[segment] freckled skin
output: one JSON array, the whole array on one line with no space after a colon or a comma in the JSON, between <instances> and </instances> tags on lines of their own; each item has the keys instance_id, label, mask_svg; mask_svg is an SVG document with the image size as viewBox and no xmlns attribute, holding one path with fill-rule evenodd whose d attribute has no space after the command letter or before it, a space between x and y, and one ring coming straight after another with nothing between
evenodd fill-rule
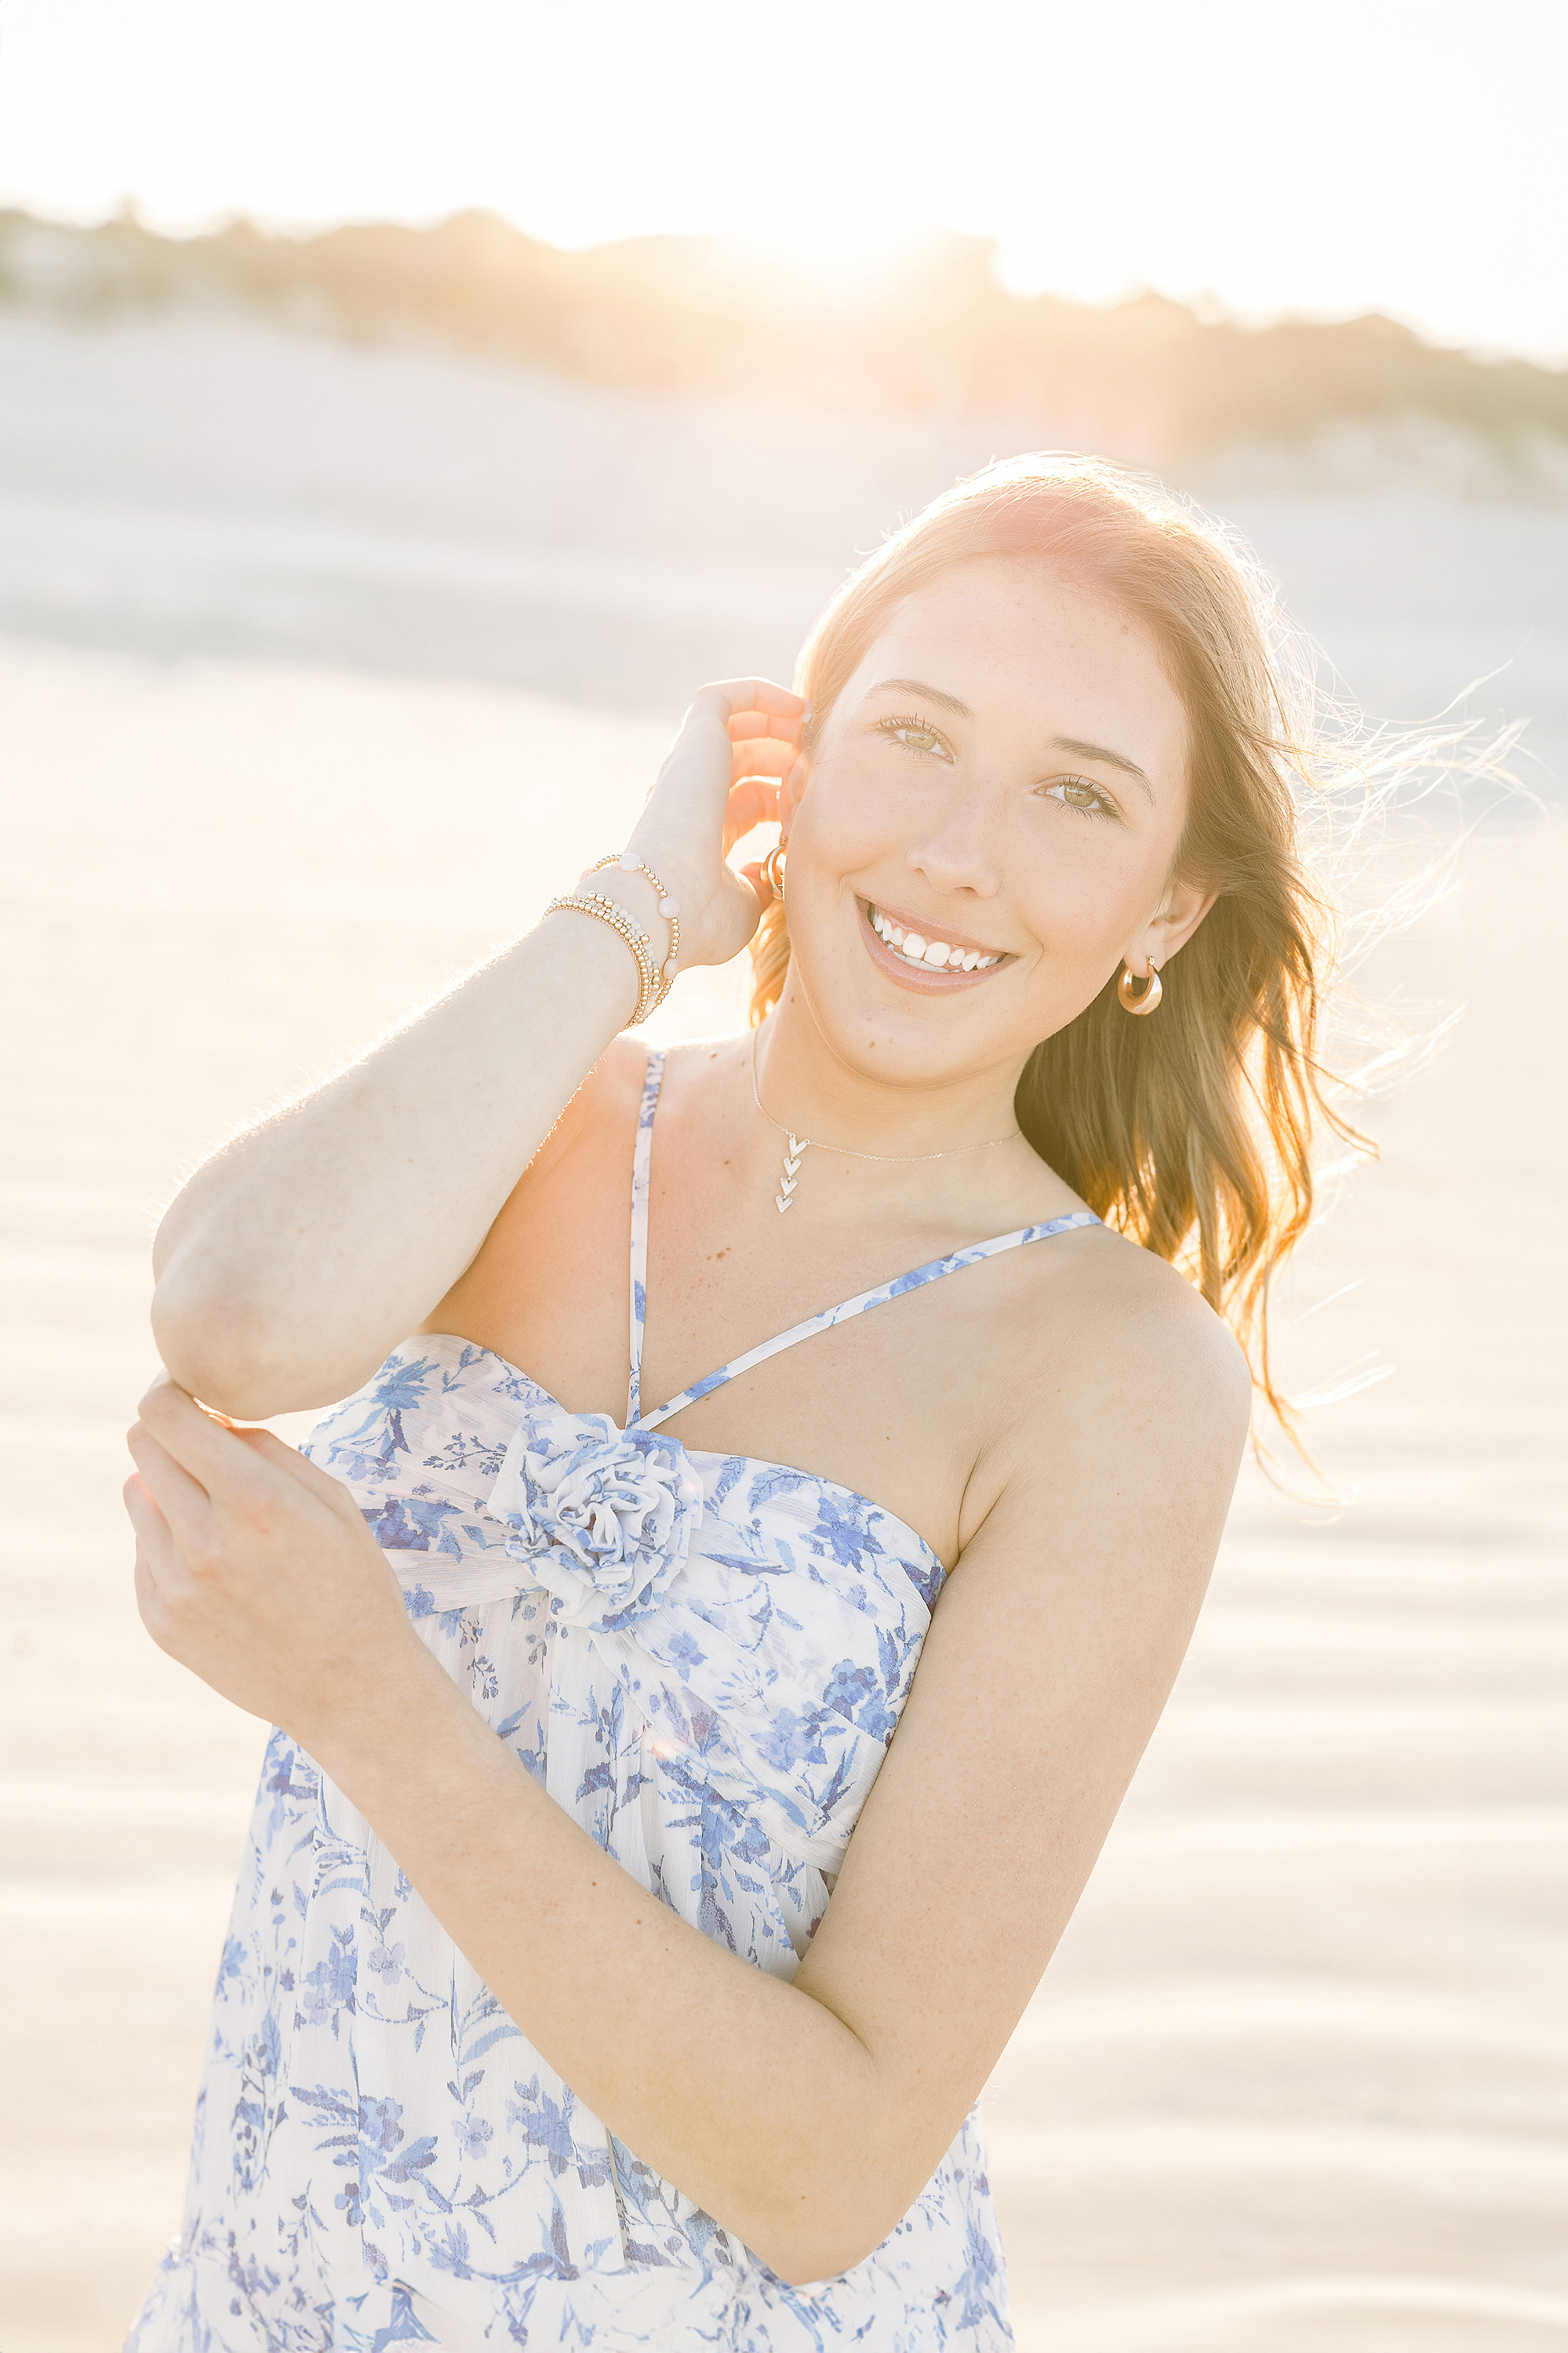
<instances>
[{"instance_id":1,"label":"freckled skin","mask_svg":"<svg viewBox=\"0 0 1568 2353\"><path fill-rule=\"evenodd\" d=\"M779 1042L790 1018L805 1015L846 1070L863 1071L874 1052L882 1082L1000 1080L1020 1068L1034 1044L1075 1018L1127 957L1142 973L1149 950L1162 963L1205 911L1202 897L1174 883L1171 870L1186 816L1186 716L1152 642L1139 627L1033 564L992 559L965 565L899 609L863 660L829 715L790 816L789 906L793 960ZM862 901L910 909L1006 952L1012 961L981 987L912 1000L906 1016L891 1015L860 939ZM1153 800L1114 765L1058 750L1057 738L1107 745L1146 772ZM942 731L942 751L914 749L886 733L886 722L913 715ZM908 691L874 691L885 679L919 680L969 706L968 721ZM1063 801L1064 779L1083 778L1109 806L1089 814Z\"/></svg>"}]
</instances>

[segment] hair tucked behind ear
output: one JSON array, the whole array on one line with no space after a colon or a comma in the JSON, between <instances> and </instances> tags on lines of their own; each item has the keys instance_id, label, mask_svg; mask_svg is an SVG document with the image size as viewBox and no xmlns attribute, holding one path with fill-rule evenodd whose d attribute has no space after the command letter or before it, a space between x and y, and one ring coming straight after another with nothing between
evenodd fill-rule
<instances>
[{"instance_id":1,"label":"hair tucked behind ear","mask_svg":"<svg viewBox=\"0 0 1568 2353\"><path fill-rule=\"evenodd\" d=\"M1317 1055L1321 989L1336 953L1332 907L1306 855L1301 808L1316 793L1305 695L1287 700L1269 642L1272 611L1267 587L1225 536L1163 491L1094 461L1027 459L986 471L938 501L870 558L830 606L802 654L796 684L814 702L813 736L895 607L962 563L993 555L1033 558L1144 623L1186 707L1190 739L1189 817L1175 871L1216 902L1166 970L1162 1003L1147 1019L1130 1019L1118 1002L1115 974L1085 1012L1034 1050L1017 1087L1016 1117L1033 1146L1106 1221L1183 1270L1238 1333L1266 1404L1289 1428L1290 1409L1271 1378L1268 1342L1268 1283L1311 1217L1315 1134L1363 1143L1327 1100ZM781 904L773 904L753 940L755 1022L780 995L790 953Z\"/></svg>"}]
</instances>

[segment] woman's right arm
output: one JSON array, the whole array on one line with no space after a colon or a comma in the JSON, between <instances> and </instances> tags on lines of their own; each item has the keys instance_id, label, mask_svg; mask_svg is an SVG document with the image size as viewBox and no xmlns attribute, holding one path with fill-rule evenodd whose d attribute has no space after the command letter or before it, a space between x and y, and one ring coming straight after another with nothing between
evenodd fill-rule
<instances>
[{"instance_id":1,"label":"woman's right arm","mask_svg":"<svg viewBox=\"0 0 1568 2353\"><path fill-rule=\"evenodd\" d=\"M163 1219L154 1246L154 1333L174 1380L213 1407L249 1420L326 1403L353 1391L425 1317L471 1261L503 1205L637 1001L637 969L626 944L603 923L559 910L334 1080L221 1149L185 1186ZM627 848L659 874L681 908L681 965L727 961L748 940L759 913L756 891L723 862L735 840L777 811L777 776L797 757L802 699L760 681L706 687L694 701ZM646 877L609 869L597 879L651 934L660 955L667 930Z\"/></svg>"}]
</instances>

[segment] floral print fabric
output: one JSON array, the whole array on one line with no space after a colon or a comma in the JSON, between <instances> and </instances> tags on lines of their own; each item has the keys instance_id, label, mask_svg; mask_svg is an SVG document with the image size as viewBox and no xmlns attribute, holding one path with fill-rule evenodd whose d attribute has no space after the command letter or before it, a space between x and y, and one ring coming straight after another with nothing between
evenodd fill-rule
<instances>
[{"instance_id":1,"label":"floral print fabric","mask_svg":"<svg viewBox=\"0 0 1568 2353\"><path fill-rule=\"evenodd\" d=\"M970 2116L926 2191L881 2248L839 2280L792 2288L608 2132L528 2044L342 1792L281 1732L269 1744L214 2002L185 2218L128 2342L133 2353L378 2353L402 2344L678 2353L817 2353L856 2341L883 2353L992 2353L1012 2341L978 2115ZM642 1887L749 1964L788 1979L822 1917L842 1857L902 1712L944 1570L922 1538L866 1498L782 1464L687 1451L655 1427L723 1374L648 1417L638 1416L650 1141L662 1063L651 1057L634 1169L629 1425L568 1412L523 1371L462 1339L419 1335L321 1422L303 1451L350 1488L400 1582L416 1629L525 1768ZM978 1258L1090 1219L1082 1215L981 1245L804 1324L727 1370Z\"/></svg>"}]
</instances>

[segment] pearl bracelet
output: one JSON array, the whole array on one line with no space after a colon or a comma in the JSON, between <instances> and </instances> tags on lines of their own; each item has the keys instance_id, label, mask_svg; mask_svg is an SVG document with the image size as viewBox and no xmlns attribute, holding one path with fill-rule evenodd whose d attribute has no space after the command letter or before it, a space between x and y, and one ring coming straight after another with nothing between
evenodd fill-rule
<instances>
[{"instance_id":1,"label":"pearl bracelet","mask_svg":"<svg viewBox=\"0 0 1568 2353\"><path fill-rule=\"evenodd\" d=\"M649 937L617 902L601 892L559 895L549 902L544 913L574 910L605 923L625 942L636 960L640 977L639 994L635 1010L626 1027L639 1027L658 1005L668 987L662 987L652 961Z\"/></svg>"},{"instance_id":2,"label":"pearl bracelet","mask_svg":"<svg viewBox=\"0 0 1568 2353\"><path fill-rule=\"evenodd\" d=\"M629 851L606 854L587 871L582 879L613 866L626 872L641 872L649 880L658 895L658 912L666 921L669 933L668 955L661 969L665 987L661 992L660 1002L676 976L680 936L679 902L666 892L662 882L651 867L637 859Z\"/></svg>"}]
</instances>

